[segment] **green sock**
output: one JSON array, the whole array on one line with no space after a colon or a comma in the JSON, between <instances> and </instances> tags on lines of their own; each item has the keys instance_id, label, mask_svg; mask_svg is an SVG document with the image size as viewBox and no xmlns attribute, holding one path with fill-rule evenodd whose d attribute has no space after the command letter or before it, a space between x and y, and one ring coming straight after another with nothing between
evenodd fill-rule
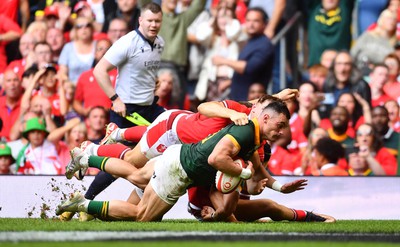
<instances>
[{"instance_id":1,"label":"green sock","mask_svg":"<svg viewBox=\"0 0 400 247\"><path fill-rule=\"evenodd\" d=\"M100 218L106 219L108 216L109 205L109 201L90 201L88 205L87 213L90 214L95 215Z\"/></svg>"},{"instance_id":2,"label":"green sock","mask_svg":"<svg viewBox=\"0 0 400 247\"><path fill-rule=\"evenodd\" d=\"M89 159L89 167L92 167L97 168L103 171L105 171L105 165L109 157L94 156L90 156Z\"/></svg>"}]
</instances>

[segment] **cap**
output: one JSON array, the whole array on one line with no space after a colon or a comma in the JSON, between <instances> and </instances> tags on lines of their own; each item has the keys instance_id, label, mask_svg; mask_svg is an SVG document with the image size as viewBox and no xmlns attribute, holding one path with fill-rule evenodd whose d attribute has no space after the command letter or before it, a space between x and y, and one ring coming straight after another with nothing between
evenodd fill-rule
<instances>
[{"instance_id":1,"label":"cap","mask_svg":"<svg viewBox=\"0 0 400 247\"><path fill-rule=\"evenodd\" d=\"M34 130L38 130L42 131L46 133L46 135L49 133L46 128L46 125L44 119L36 117L29 119L26 123L26 127L23 133L22 132L23 137L27 138L29 132Z\"/></svg>"},{"instance_id":2,"label":"cap","mask_svg":"<svg viewBox=\"0 0 400 247\"><path fill-rule=\"evenodd\" d=\"M56 6L52 5L51 6L47 6L44 10L44 15L45 17L52 16L56 16L54 17L59 18L58 12L58 8Z\"/></svg>"},{"instance_id":3,"label":"cap","mask_svg":"<svg viewBox=\"0 0 400 247\"><path fill-rule=\"evenodd\" d=\"M11 149L6 143L0 142L0 156L11 156L12 154Z\"/></svg>"},{"instance_id":4,"label":"cap","mask_svg":"<svg viewBox=\"0 0 400 247\"><path fill-rule=\"evenodd\" d=\"M85 1L80 1L76 3L73 10L74 10L75 14L76 13L82 9L85 8L90 8L90 5Z\"/></svg>"},{"instance_id":5,"label":"cap","mask_svg":"<svg viewBox=\"0 0 400 247\"><path fill-rule=\"evenodd\" d=\"M45 70L46 68L46 72L48 71L52 71L56 73L57 73L57 70L54 64L50 63L46 64L44 66Z\"/></svg>"}]
</instances>

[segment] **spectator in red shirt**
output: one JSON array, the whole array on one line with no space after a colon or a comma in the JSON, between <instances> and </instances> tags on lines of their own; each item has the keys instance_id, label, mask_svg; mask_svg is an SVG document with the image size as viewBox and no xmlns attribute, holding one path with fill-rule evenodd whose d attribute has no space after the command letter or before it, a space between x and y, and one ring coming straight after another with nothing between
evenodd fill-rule
<instances>
[{"instance_id":1,"label":"spectator in red shirt","mask_svg":"<svg viewBox=\"0 0 400 247\"><path fill-rule=\"evenodd\" d=\"M96 106L102 106L107 109L111 109L111 101L100 87L97 82L93 74L93 68L89 70L82 73L78 80L76 87L73 105L74 110L79 114L86 117L92 108ZM104 39L100 40L96 43L95 56L95 60L94 65L101 59L106 52L111 46L111 41ZM114 69L109 72L110 79L114 86L118 70Z\"/></svg>"},{"instance_id":2,"label":"spectator in red shirt","mask_svg":"<svg viewBox=\"0 0 400 247\"><path fill-rule=\"evenodd\" d=\"M370 74L370 80L369 84L371 89L371 103L372 107L378 106L382 106L388 101L392 99L390 96L385 93L383 89L385 84L388 82L389 71L388 67L384 64L379 64L375 65Z\"/></svg>"},{"instance_id":3,"label":"spectator in red shirt","mask_svg":"<svg viewBox=\"0 0 400 247\"><path fill-rule=\"evenodd\" d=\"M19 51L22 57L21 59L12 61L7 67L7 69L10 69L17 73L20 79L22 78L22 74L23 74L26 68L26 60L27 56L31 53L33 53L35 43L32 35L28 33L26 33L21 36L19 43Z\"/></svg>"},{"instance_id":4,"label":"spectator in red shirt","mask_svg":"<svg viewBox=\"0 0 400 247\"><path fill-rule=\"evenodd\" d=\"M0 137L4 138L9 141L10 140L15 140L16 138L10 137L10 132L11 128L18 118L20 111L20 102L22 95L22 91L21 82L17 74L10 70L6 70L4 74L4 79L3 84L5 96L0 97L0 117L3 123L3 127L0 132Z\"/></svg>"},{"instance_id":5,"label":"spectator in red shirt","mask_svg":"<svg viewBox=\"0 0 400 247\"><path fill-rule=\"evenodd\" d=\"M5 48L9 41L10 42L16 40L22 35L22 33L21 29L16 22L6 16L2 14L0 14L0 76L4 72L7 66L7 57Z\"/></svg>"}]
</instances>

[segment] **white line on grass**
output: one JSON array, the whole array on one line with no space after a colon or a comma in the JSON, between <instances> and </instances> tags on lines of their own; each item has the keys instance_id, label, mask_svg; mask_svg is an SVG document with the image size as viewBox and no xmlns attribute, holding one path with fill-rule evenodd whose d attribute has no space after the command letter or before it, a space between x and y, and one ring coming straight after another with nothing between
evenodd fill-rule
<instances>
[{"instance_id":1,"label":"white line on grass","mask_svg":"<svg viewBox=\"0 0 400 247\"><path fill-rule=\"evenodd\" d=\"M0 232L0 242L21 242L28 241L32 242L43 241L88 241L137 240L146 241L155 240L191 240L214 241L269 241L295 241L299 240L318 241L349 241L400 242L400 234L374 234L352 233L348 234L342 233L291 233L269 232L241 233L243 232L169 232L165 231L147 232L123 231L60 231L56 232L38 231L25 231L23 232Z\"/></svg>"}]
</instances>

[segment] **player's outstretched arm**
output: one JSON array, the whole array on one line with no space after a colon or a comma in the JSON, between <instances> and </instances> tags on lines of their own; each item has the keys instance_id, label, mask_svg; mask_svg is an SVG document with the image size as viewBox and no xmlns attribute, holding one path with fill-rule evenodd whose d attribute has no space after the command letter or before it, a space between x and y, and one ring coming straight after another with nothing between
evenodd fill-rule
<instances>
[{"instance_id":1,"label":"player's outstretched arm","mask_svg":"<svg viewBox=\"0 0 400 247\"><path fill-rule=\"evenodd\" d=\"M199 113L205 116L210 117L216 117L225 118L229 119L237 125L244 125L248 123L248 117L245 113L239 112L236 111L225 107L223 103L215 101L210 101L212 102L206 102L199 105L197 109Z\"/></svg>"}]
</instances>

